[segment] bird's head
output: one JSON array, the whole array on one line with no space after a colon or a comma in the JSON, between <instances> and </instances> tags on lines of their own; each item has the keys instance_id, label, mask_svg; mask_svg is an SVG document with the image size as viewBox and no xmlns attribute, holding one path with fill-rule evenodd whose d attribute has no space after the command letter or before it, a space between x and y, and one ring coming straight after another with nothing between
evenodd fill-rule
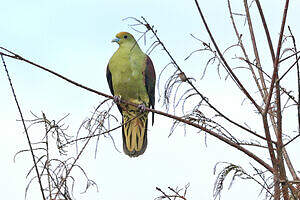
<instances>
[{"instance_id":1,"label":"bird's head","mask_svg":"<svg viewBox=\"0 0 300 200\"><path fill-rule=\"evenodd\" d=\"M121 32L116 35L116 38L113 39L112 42L115 42L119 44L120 46L125 44L129 44L133 45L137 42L136 41L132 35L130 33L126 32Z\"/></svg>"}]
</instances>

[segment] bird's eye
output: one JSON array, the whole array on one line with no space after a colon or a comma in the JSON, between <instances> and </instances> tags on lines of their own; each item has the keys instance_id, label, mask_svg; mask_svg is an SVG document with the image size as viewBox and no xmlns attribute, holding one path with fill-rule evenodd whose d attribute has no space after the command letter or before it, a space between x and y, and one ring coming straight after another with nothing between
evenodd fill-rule
<instances>
[{"instance_id":1,"label":"bird's eye","mask_svg":"<svg viewBox=\"0 0 300 200\"><path fill-rule=\"evenodd\" d=\"M126 35L124 36L125 40L128 36Z\"/></svg>"}]
</instances>

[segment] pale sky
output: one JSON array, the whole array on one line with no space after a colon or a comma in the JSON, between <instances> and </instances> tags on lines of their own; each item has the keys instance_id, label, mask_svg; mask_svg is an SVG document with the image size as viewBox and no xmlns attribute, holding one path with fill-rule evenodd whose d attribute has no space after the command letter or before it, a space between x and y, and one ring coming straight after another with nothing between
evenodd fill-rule
<instances>
[{"instance_id":1,"label":"pale sky","mask_svg":"<svg viewBox=\"0 0 300 200\"><path fill-rule=\"evenodd\" d=\"M249 107L249 113L254 109L249 103L242 106L243 97L231 80L220 80L214 66L209 67L204 79L200 80L207 58L204 54L196 54L188 60L184 61L191 51L201 48L201 44L190 36L191 33L209 43L209 41L193 1L150 0L138 1L79 0L25 1L11 0L1 2L0 45L89 87L109 94L105 73L107 62L118 47L110 42L118 32L127 31L138 37L140 35L127 26L130 21L122 21L127 17L137 17L144 16L158 31L160 37L187 75L197 79L196 86L209 98L211 102L230 116L241 123L246 122L256 126L255 115L246 113L242 109ZM98 184L99 192L92 188L86 193L80 194L85 188L84 179L78 181L75 187L77 199L111 200L116 199L137 200L141 199L150 200L161 195L155 188L159 187L167 191L167 187L182 187L190 183L187 199L213 199L213 185L216 177L213 173L214 165L220 161L227 161L249 169L249 163L258 164L241 153L208 135L206 148L204 132L199 133L194 129L188 129L187 134L180 128L170 137L171 120L156 115L155 126L149 126L147 151L139 158L130 158L122 152L121 129L112 132L116 145L121 152L116 151L110 138L100 137L97 157L94 159L95 141L91 143L79 162L85 169L89 177ZM82 122L93 110L103 98L83 90L27 64L6 58L6 62L25 118L32 119L30 111L40 115L42 110L50 119L57 120L69 112L71 114L65 121L69 126L68 134L74 135ZM30 179L26 179L26 175L33 163L29 154L20 154L14 163L13 158L15 153L27 147L26 138L23 132L16 106L3 68L1 63L0 76L0 131L1 135L0 146L0 177L1 199L24 199L26 185ZM219 46L223 50L237 41L228 20L227 1L198 1L218 42L224 42ZM258 195L260 187L253 182L238 180L228 192L228 181L222 194L223 199L259 199L264 197ZM282 13L283 1L276 0L262 3L274 44L276 48ZM290 25L296 37L300 35L299 20L299 1L290 3L287 25ZM150 55L155 66L157 76L170 59L159 47ZM254 19L256 29L259 33L258 42L261 49L265 48L264 34L258 17ZM28 194L28 199L41 199L35 182ZM243 11L242 2L234 1L233 6L236 12ZM156 109L164 111L157 94ZM145 52L151 43L145 44L139 41L141 47ZM238 128L233 131L239 136L243 134ZM115 106L113 112L121 118ZM300 169L299 159L294 168ZM290 158L294 160L298 157L294 153ZM291 152L295 151L296 147L291 146ZM253 14L257 13L253 4ZM268 51L261 54L269 56ZM265 64L271 64L266 59ZM240 25L244 24L241 18Z\"/></svg>"}]
</instances>

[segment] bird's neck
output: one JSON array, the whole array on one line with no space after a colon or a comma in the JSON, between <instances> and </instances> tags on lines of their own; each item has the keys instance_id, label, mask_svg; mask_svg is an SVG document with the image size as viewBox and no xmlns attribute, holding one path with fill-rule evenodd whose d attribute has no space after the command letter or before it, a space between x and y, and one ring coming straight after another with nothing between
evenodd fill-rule
<instances>
[{"instance_id":1,"label":"bird's neck","mask_svg":"<svg viewBox=\"0 0 300 200\"><path fill-rule=\"evenodd\" d=\"M137 43L133 44L129 43L127 44L123 44L119 46L118 51L123 53L132 54L138 54L143 53L138 44Z\"/></svg>"}]
</instances>

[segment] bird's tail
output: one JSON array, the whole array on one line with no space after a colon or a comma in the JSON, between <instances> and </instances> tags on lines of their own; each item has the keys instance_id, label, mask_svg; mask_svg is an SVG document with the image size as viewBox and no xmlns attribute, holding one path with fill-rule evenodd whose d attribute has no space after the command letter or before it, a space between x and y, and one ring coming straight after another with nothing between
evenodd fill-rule
<instances>
[{"instance_id":1,"label":"bird's tail","mask_svg":"<svg viewBox=\"0 0 300 200\"><path fill-rule=\"evenodd\" d=\"M127 110L122 112L123 116L122 137L123 135L123 149L125 153L126 154L131 157L136 157L144 153L146 149L147 145L147 138L148 112L141 113L135 107L131 109L127 109Z\"/></svg>"}]
</instances>

